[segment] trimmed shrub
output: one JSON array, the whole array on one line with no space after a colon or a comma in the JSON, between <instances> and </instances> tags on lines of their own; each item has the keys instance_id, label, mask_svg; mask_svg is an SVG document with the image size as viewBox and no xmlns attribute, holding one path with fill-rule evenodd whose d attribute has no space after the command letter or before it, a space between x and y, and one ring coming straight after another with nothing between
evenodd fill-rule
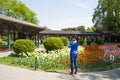
<instances>
[{"instance_id":1,"label":"trimmed shrub","mask_svg":"<svg viewBox=\"0 0 120 80\"><path fill-rule=\"evenodd\" d=\"M103 38L98 38L97 40L97 44L104 44L104 42Z\"/></svg>"},{"instance_id":2,"label":"trimmed shrub","mask_svg":"<svg viewBox=\"0 0 120 80\"><path fill-rule=\"evenodd\" d=\"M62 49L64 46L63 42L60 38L56 37L48 37L50 38L46 38L43 43L45 48L47 52L53 50L55 50Z\"/></svg>"},{"instance_id":3,"label":"trimmed shrub","mask_svg":"<svg viewBox=\"0 0 120 80\"><path fill-rule=\"evenodd\" d=\"M91 39L87 39L87 45L91 45L92 42Z\"/></svg>"},{"instance_id":4,"label":"trimmed shrub","mask_svg":"<svg viewBox=\"0 0 120 80\"><path fill-rule=\"evenodd\" d=\"M33 41L32 40L24 39L18 39L20 40L16 40L13 45L13 49L16 54L22 53L33 52L35 49L35 45Z\"/></svg>"},{"instance_id":5,"label":"trimmed shrub","mask_svg":"<svg viewBox=\"0 0 120 80\"><path fill-rule=\"evenodd\" d=\"M84 40L79 40L79 44L82 45L84 44Z\"/></svg>"},{"instance_id":6,"label":"trimmed shrub","mask_svg":"<svg viewBox=\"0 0 120 80\"><path fill-rule=\"evenodd\" d=\"M64 46L67 46L68 44L68 38L64 37L61 37L61 39L63 42Z\"/></svg>"}]
</instances>

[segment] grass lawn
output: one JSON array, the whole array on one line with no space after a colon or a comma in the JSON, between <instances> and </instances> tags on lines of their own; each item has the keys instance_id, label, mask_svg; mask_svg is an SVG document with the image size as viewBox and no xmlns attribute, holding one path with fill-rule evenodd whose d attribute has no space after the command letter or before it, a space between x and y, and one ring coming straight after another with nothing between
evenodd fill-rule
<instances>
[{"instance_id":1,"label":"grass lawn","mask_svg":"<svg viewBox=\"0 0 120 80\"><path fill-rule=\"evenodd\" d=\"M23 65L15 64L14 63L15 60L18 60L18 57L4 57L0 58L0 64L3 64L13 66L22 68L31 69L33 68L31 68Z\"/></svg>"}]
</instances>

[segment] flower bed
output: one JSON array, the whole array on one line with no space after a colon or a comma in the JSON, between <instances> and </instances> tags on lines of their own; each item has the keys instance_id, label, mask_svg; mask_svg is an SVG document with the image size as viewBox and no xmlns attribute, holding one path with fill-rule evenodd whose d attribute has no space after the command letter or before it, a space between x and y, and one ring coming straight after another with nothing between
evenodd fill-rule
<instances>
[{"instance_id":1,"label":"flower bed","mask_svg":"<svg viewBox=\"0 0 120 80\"><path fill-rule=\"evenodd\" d=\"M117 47L120 48L120 44L118 44Z\"/></svg>"},{"instance_id":2,"label":"flower bed","mask_svg":"<svg viewBox=\"0 0 120 80\"><path fill-rule=\"evenodd\" d=\"M70 69L70 56L69 54L70 50L69 48L65 48L63 49L54 51L50 51L47 53L44 51L37 52L31 53L27 53L27 55L24 52L24 57L12 57L0 58L0 62L9 61L5 63L7 63L19 66L23 66L34 69L35 63L35 57L37 57L37 69L46 70L63 70ZM109 68L110 64L109 57L109 53L108 53L111 49L112 51L115 55L115 59L114 63L116 64L120 64L120 59L118 54L120 54L120 48L119 48L115 45L101 45L99 46L79 46L78 53L79 53L78 56L78 64L79 70L88 69L94 69L98 68L98 69L102 67L104 69ZM27 56L28 54L30 56ZM9 59L10 58L12 59Z\"/></svg>"},{"instance_id":3,"label":"flower bed","mask_svg":"<svg viewBox=\"0 0 120 80\"><path fill-rule=\"evenodd\" d=\"M97 46L84 46L84 53L83 54L79 54L78 59L78 61L82 62L84 64L96 62L99 62L102 57L103 59L104 55L104 51L98 48L100 47Z\"/></svg>"},{"instance_id":4,"label":"flower bed","mask_svg":"<svg viewBox=\"0 0 120 80\"><path fill-rule=\"evenodd\" d=\"M120 48L116 45L118 44L112 44L108 45L102 45L98 47L102 49L105 51L105 55L104 56L105 58L109 58L110 54L113 53L116 58L120 57Z\"/></svg>"},{"instance_id":5,"label":"flower bed","mask_svg":"<svg viewBox=\"0 0 120 80\"><path fill-rule=\"evenodd\" d=\"M70 61L66 62L64 62L64 59L69 59L69 49L67 48L65 49L64 49L53 51L49 51L49 53L47 53L44 51L31 53L28 58L27 56L24 57L19 57L14 59L11 63L14 64L21 66L26 66L30 68L33 68L34 70L35 61L35 57L37 57L37 64L36 62L37 66L37 69L45 70L56 69L65 69L69 68L69 64L66 64ZM25 56L25 53L24 54Z\"/></svg>"}]
</instances>

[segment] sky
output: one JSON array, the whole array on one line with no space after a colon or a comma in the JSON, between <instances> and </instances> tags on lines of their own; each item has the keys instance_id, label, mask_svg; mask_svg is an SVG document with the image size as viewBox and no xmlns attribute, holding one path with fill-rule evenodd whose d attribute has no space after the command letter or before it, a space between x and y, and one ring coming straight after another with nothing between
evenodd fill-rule
<instances>
[{"instance_id":1,"label":"sky","mask_svg":"<svg viewBox=\"0 0 120 80\"><path fill-rule=\"evenodd\" d=\"M45 26L53 30L61 30L62 28L77 27L82 25L86 27L85 28L93 26L92 20L92 16L94 12L94 10L97 6L98 2L97 1L99 0L21 0L23 3L37 14L37 18L38 18L40 22L39 25L41 26Z\"/></svg>"}]
</instances>

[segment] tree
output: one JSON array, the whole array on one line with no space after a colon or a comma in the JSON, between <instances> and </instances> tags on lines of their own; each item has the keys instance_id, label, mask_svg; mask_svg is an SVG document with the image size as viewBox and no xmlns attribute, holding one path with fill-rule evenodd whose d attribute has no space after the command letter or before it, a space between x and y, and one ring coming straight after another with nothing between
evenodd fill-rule
<instances>
[{"instance_id":1,"label":"tree","mask_svg":"<svg viewBox=\"0 0 120 80\"><path fill-rule=\"evenodd\" d=\"M0 0L0 14L1 14L12 17L14 18L23 20L29 22L36 24L38 24L39 21L36 16L36 13L31 10L24 4L20 1L18 0Z\"/></svg>"},{"instance_id":2,"label":"tree","mask_svg":"<svg viewBox=\"0 0 120 80\"><path fill-rule=\"evenodd\" d=\"M95 10L93 15L93 19L92 20L94 24L94 27L98 29L103 29L111 31L120 33L120 26L119 28L120 24L120 14L119 16L120 12L120 0L98 0L98 5Z\"/></svg>"},{"instance_id":3,"label":"tree","mask_svg":"<svg viewBox=\"0 0 120 80\"><path fill-rule=\"evenodd\" d=\"M64 31L85 31L85 26L77 26L79 27L67 28L61 29Z\"/></svg>"},{"instance_id":4,"label":"tree","mask_svg":"<svg viewBox=\"0 0 120 80\"><path fill-rule=\"evenodd\" d=\"M80 31L85 31L85 26L79 26L76 28Z\"/></svg>"},{"instance_id":5,"label":"tree","mask_svg":"<svg viewBox=\"0 0 120 80\"><path fill-rule=\"evenodd\" d=\"M95 30L95 28L93 27L88 27L87 30L89 32L94 32Z\"/></svg>"}]
</instances>

